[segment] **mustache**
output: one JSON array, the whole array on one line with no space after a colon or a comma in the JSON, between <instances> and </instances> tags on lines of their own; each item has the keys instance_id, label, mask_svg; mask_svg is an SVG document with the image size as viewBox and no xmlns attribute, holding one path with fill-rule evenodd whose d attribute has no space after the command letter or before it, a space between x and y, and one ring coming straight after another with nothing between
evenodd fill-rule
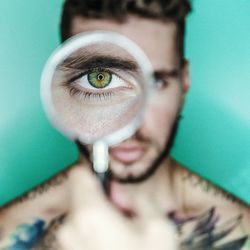
<instances>
[{"instance_id":1,"label":"mustache","mask_svg":"<svg viewBox=\"0 0 250 250\"><path fill-rule=\"evenodd\" d=\"M142 144L146 144L151 143L151 139L143 133L143 131L139 129L139 130L136 131L134 135L131 136L127 139L120 143L130 142L128 141L134 141L138 142ZM83 144L78 140L75 141L75 142L80 152L88 159L90 159L91 155L91 153L87 146Z\"/></svg>"},{"instance_id":2,"label":"mustache","mask_svg":"<svg viewBox=\"0 0 250 250\"><path fill-rule=\"evenodd\" d=\"M133 141L135 141L143 144L147 144L151 142L151 139L145 135L143 133L139 128L138 132L137 130L136 133L129 138L122 142Z\"/></svg>"},{"instance_id":3,"label":"mustache","mask_svg":"<svg viewBox=\"0 0 250 250\"><path fill-rule=\"evenodd\" d=\"M146 136L139 130L134 134L134 135L122 142L133 141L135 141L140 143L143 144L147 144L151 142L150 138ZM91 158L91 153L87 146L83 144L78 140L75 141L75 142L78 148L78 149L83 156L90 162L88 163L92 163Z\"/></svg>"}]
</instances>

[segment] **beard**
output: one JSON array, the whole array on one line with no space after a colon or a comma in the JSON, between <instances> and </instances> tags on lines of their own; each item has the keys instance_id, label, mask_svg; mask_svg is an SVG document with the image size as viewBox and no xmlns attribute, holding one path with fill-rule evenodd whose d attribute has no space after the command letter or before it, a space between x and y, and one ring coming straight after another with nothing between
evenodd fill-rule
<instances>
[{"instance_id":1,"label":"beard","mask_svg":"<svg viewBox=\"0 0 250 250\"><path fill-rule=\"evenodd\" d=\"M180 120L182 115L178 115L174 122L174 123L171 130L170 135L166 140L165 145L163 149L152 163L147 167L145 172L137 176L133 176L131 175L124 177L120 177L116 175L109 170L108 169L107 177L120 183L127 184L133 184L140 183L146 180L155 173L155 172L165 159L167 159L174 144L174 143L178 129ZM92 165L91 156L91 154L89 150L86 145L81 144L81 142L77 141L76 142L79 150ZM134 136L136 140L143 142L148 141L143 136L138 133L137 132Z\"/></svg>"}]
</instances>

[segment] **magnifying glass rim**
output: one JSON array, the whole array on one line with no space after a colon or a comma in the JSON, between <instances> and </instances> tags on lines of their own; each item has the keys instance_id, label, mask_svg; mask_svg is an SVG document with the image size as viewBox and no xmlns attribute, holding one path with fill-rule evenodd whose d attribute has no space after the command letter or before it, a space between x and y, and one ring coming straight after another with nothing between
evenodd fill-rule
<instances>
[{"instance_id":1,"label":"magnifying glass rim","mask_svg":"<svg viewBox=\"0 0 250 250\"><path fill-rule=\"evenodd\" d=\"M149 89L153 87L153 68L148 58L137 44L125 36L115 32L109 31L92 31L90 32L83 32L69 39L58 48L55 51L48 60L42 73L41 80L41 88L40 90L42 103L49 120L54 126L66 136L72 140L78 140L84 144L92 144L100 140L105 142L110 146L112 146L119 143L133 135L134 133L140 126L144 116L145 107L149 97ZM74 52L83 47L101 42L110 43L120 47L133 56L133 57L138 63L141 68L141 70L147 84L145 91L144 104L142 110L126 125L122 128L115 131L111 134L101 138L102 139L91 139L72 131L63 123L59 115L56 111L54 107L51 90L51 86L55 71L59 64Z\"/></svg>"}]
</instances>

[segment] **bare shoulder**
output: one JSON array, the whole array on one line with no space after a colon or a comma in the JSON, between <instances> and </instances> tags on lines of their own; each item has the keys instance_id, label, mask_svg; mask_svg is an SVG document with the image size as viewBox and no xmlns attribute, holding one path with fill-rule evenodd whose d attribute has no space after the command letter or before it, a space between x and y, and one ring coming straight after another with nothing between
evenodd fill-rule
<instances>
[{"instance_id":1,"label":"bare shoulder","mask_svg":"<svg viewBox=\"0 0 250 250\"><path fill-rule=\"evenodd\" d=\"M10 244L22 244L22 237L34 237L29 239L32 244L45 232L49 226L62 217L68 210L68 202L64 202L68 200L70 195L68 186L70 173L79 165L75 164L53 177L51 179L25 194L21 197L6 205L0 208L0 249L4 248Z\"/></svg>"},{"instance_id":2,"label":"bare shoulder","mask_svg":"<svg viewBox=\"0 0 250 250\"><path fill-rule=\"evenodd\" d=\"M183 167L176 162L173 161L174 167L173 165L174 171L174 176L176 184L176 188L178 188L179 192L183 199L185 199L188 203L189 199L188 193L190 190L192 194L196 194L190 200L193 205L197 207L197 201L199 204L202 197L206 199L209 204L215 204L223 201L226 205L230 204L233 206L240 206L248 208L248 206L229 193L225 191L214 185L208 181L202 178ZM207 198L212 198L210 199Z\"/></svg>"},{"instance_id":3,"label":"bare shoulder","mask_svg":"<svg viewBox=\"0 0 250 250\"><path fill-rule=\"evenodd\" d=\"M206 211L213 211L211 216L206 218L212 219L215 227L221 230L228 230L228 234L226 234L225 241L232 242L232 240L241 238L250 235L250 207L239 200L235 197L223 190L184 168L177 163L174 164L175 179L177 192L183 213L186 213L189 217L194 217L203 213ZM250 242L248 242L248 247L250 247Z\"/></svg>"}]
</instances>

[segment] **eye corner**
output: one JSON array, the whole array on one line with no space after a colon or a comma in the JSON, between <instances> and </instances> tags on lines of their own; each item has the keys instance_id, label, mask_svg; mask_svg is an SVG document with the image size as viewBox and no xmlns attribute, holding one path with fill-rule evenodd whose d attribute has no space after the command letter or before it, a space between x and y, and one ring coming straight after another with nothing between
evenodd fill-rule
<instances>
[{"instance_id":1,"label":"eye corner","mask_svg":"<svg viewBox=\"0 0 250 250\"><path fill-rule=\"evenodd\" d=\"M162 90L168 87L169 85L169 81L166 79L159 78L157 79L156 77L155 82L155 86L157 90Z\"/></svg>"}]
</instances>

